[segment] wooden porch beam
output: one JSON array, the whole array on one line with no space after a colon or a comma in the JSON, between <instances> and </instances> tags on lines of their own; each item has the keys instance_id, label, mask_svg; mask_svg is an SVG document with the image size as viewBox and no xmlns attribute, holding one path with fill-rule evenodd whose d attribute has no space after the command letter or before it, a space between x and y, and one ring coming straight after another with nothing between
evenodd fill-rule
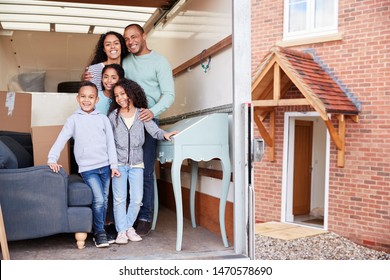
<instances>
[{"instance_id":1,"label":"wooden porch beam","mask_svg":"<svg viewBox=\"0 0 390 280\"><path fill-rule=\"evenodd\" d=\"M355 121L353 122L358 123L359 120L358 115L349 115L348 117L352 119L352 121Z\"/></svg>"},{"instance_id":2,"label":"wooden porch beam","mask_svg":"<svg viewBox=\"0 0 390 280\"><path fill-rule=\"evenodd\" d=\"M292 106L307 105L311 105L309 101L305 98L298 98L296 99L289 99L269 100L252 100L252 105L255 107L267 107L288 106Z\"/></svg>"},{"instance_id":3,"label":"wooden porch beam","mask_svg":"<svg viewBox=\"0 0 390 280\"><path fill-rule=\"evenodd\" d=\"M344 167L345 165L345 135L346 127L344 115L339 115L338 118L338 134L342 145L342 149L338 149L337 166L340 167Z\"/></svg>"},{"instance_id":4,"label":"wooden porch beam","mask_svg":"<svg viewBox=\"0 0 390 280\"><path fill-rule=\"evenodd\" d=\"M280 86L280 68L278 64L276 63L274 66L274 73L273 90L273 100L280 100L281 96L281 92L280 91L281 87Z\"/></svg>"},{"instance_id":5,"label":"wooden porch beam","mask_svg":"<svg viewBox=\"0 0 390 280\"><path fill-rule=\"evenodd\" d=\"M256 89L260 82L262 82L262 81L264 77L272 67L273 67L276 60L274 57L270 60L272 61L267 62L266 68L262 70L260 74L255 80L252 84L252 92Z\"/></svg>"},{"instance_id":6,"label":"wooden porch beam","mask_svg":"<svg viewBox=\"0 0 390 280\"><path fill-rule=\"evenodd\" d=\"M275 123L276 115L275 111L271 111L270 114L270 135L272 142L272 147L271 145L269 149L270 151L269 158L271 162L274 162L275 160Z\"/></svg>"},{"instance_id":7,"label":"wooden porch beam","mask_svg":"<svg viewBox=\"0 0 390 280\"><path fill-rule=\"evenodd\" d=\"M267 100L272 97L273 89L273 81L270 81L265 88L261 90L259 85L258 87L253 89L252 92L252 100Z\"/></svg>"},{"instance_id":8,"label":"wooden porch beam","mask_svg":"<svg viewBox=\"0 0 390 280\"><path fill-rule=\"evenodd\" d=\"M299 77L299 75L294 68L290 67L287 66L290 65L286 60L281 57L277 56L276 60L279 65L284 72L290 79L298 89L306 98L310 103L311 106L321 115L322 119L326 120L327 118L326 114L326 110L324 106L320 100L319 100L308 86L303 83Z\"/></svg>"},{"instance_id":9,"label":"wooden porch beam","mask_svg":"<svg viewBox=\"0 0 390 280\"><path fill-rule=\"evenodd\" d=\"M267 131L263 123L258 116L259 115L254 114L254 120L257 126L262 137L267 145L267 146L272 147L273 143L273 141L271 137Z\"/></svg>"},{"instance_id":10,"label":"wooden porch beam","mask_svg":"<svg viewBox=\"0 0 390 280\"><path fill-rule=\"evenodd\" d=\"M346 128L345 119L344 115L340 115L336 118L338 118L338 131L335 129L330 119L325 120L325 123L327 127L331 137L336 146L338 151L337 166L340 167L344 167L345 163L345 134Z\"/></svg>"},{"instance_id":11,"label":"wooden porch beam","mask_svg":"<svg viewBox=\"0 0 390 280\"><path fill-rule=\"evenodd\" d=\"M257 114L260 120L263 122L266 118L268 116L269 112L275 110L275 107L255 107L253 106L255 114Z\"/></svg>"},{"instance_id":12,"label":"wooden porch beam","mask_svg":"<svg viewBox=\"0 0 390 280\"><path fill-rule=\"evenodd\" d=\"M269 160L271 161L275 161L275 111L271 111L270 114L270 129L269 127L270 132L268 134L267 130L257 114L255 114L254 115L254 120L258 128L260 133L266 144L269 152ZM256 113L256 109L255 112Z\"/></svg>"},{"instance_id":13,"label":"wooden porch beam","mask_svg":"<svg viewBox=\"0 0 390 280\"><path fill-rule=\"evenodd\" d=\"M327 127L330 134L331 138L335 144L338 150L343 148L342 142L339 136L330 119L329 119L325 121L325 123Z\"/></svg>"},{"instance_id":14,"label":"wooden porch beam","mask_svg":"<svg viewBox=\"0 0 390 280\"><path fill-rule=\"evenodd\" d=\"M293 84L292 82L288 77L288 76L284 74L285 75L281 76L281 86L283 86L281 89L281 94L280 98L283 98L284 95L287 91ZM255 110L263 111L259 115L260 119L263 120L267 117L270 111L274 110L275 106L265 107L259 106L261 107L255 107ZM273 84L271 84L271 88L269 90L270 94L269 93L270 97L272 93L273 89ZM284 102L285 101L281 101L283 105ZM305 105L311 105L309 104L302 104ZM269 100L264 98L263 100ZM303 103L305 102L309 102L307 101L303 101ZM284 80L287 79L287 82ZM269 95L268 94L266 95L267 96ZM294 101L297 102L297 100Z\"/></svg>"}]
</instances>

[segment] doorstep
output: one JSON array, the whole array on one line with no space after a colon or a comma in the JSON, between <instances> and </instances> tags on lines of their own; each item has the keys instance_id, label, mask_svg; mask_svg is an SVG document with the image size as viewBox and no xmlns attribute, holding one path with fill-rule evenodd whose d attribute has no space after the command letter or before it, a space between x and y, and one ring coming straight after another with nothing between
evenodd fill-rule
<instances>
[{"instance_id":1,"label":"doorstep","mask_svg":"<svg viewBox=\"0 0 390 280\"><path fill-rule=\"evenodd\" d=\"M260 223L255 225L255 233L259 235L275 238L286 240L290 240L294 239L326 233L328 231L319 229L308 227L292 224L288 224L277 222L268 222L264 223Z\"/></svg>"}]
</instances>

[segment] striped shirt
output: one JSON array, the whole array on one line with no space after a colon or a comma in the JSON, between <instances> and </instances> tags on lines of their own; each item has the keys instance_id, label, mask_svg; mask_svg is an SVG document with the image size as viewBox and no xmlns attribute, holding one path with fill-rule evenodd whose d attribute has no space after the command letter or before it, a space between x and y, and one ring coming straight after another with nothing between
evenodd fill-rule
<instances>
[{"instance_id":1,"label":"striped shirt","mask_svg":"<svg viewBox=\"0 0 390 280\"><path fill-rule=\"evenodd\" d=\"M98 90L98 91L102 91L102 71L105 66L105 64L103 63L97 63L99 64L90 65L88 68L88 72L90 72L93 76L91 82L92 82L97 86Z\"/></svg>"}]
</instances>

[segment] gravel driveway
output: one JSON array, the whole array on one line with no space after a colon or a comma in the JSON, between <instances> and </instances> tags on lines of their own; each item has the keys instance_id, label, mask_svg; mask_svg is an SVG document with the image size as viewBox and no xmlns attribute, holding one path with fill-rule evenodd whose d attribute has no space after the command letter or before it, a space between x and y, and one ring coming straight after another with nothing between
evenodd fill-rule
<instances>
[{"instance_id":1,"label":"gravel driveway","mask_svg":"<svg viewBox=\"0 0 390 280\"><path fill-rule=\"evenodd\" d=\"M260 260L390 260L390 254L383 252L370 249L356 244L345 238L333 233L329 232L323 234L290 240L285 240L258 235L256 235L256 244L255 259Z\"/></svg>"}]
</instances>

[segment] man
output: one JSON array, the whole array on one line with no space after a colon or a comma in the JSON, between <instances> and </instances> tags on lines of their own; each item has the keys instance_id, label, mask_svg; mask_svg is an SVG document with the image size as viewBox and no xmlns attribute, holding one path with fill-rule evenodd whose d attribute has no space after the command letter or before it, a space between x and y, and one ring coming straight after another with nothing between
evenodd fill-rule
<instances>
[{"instance_id":1,"label":"man","mask_svg":"<svg viewBox=\"0 0 390 280\"><path fill-rule=\"evenodd\" d=\"M144 121L153 120L157 123L157 117L171 106L174 100L174 84L171 67L168 61L164 57L147 47L146 39L146 35L142 27L137 24L129 24L124 31L124 37L128 50L130 54L122 60L122 66L125 71L125 77L138 83L144 89L148 103L148 108L140 109L139 119ZM150 233L153 215L154 195L154 167L156 156L156 149L157 141L147 133L145 135L145 142L143 146L144 156L144 191L142 204L135 227L136 231L140 236L144 236Z\"/></svg>"}]
</instances>

